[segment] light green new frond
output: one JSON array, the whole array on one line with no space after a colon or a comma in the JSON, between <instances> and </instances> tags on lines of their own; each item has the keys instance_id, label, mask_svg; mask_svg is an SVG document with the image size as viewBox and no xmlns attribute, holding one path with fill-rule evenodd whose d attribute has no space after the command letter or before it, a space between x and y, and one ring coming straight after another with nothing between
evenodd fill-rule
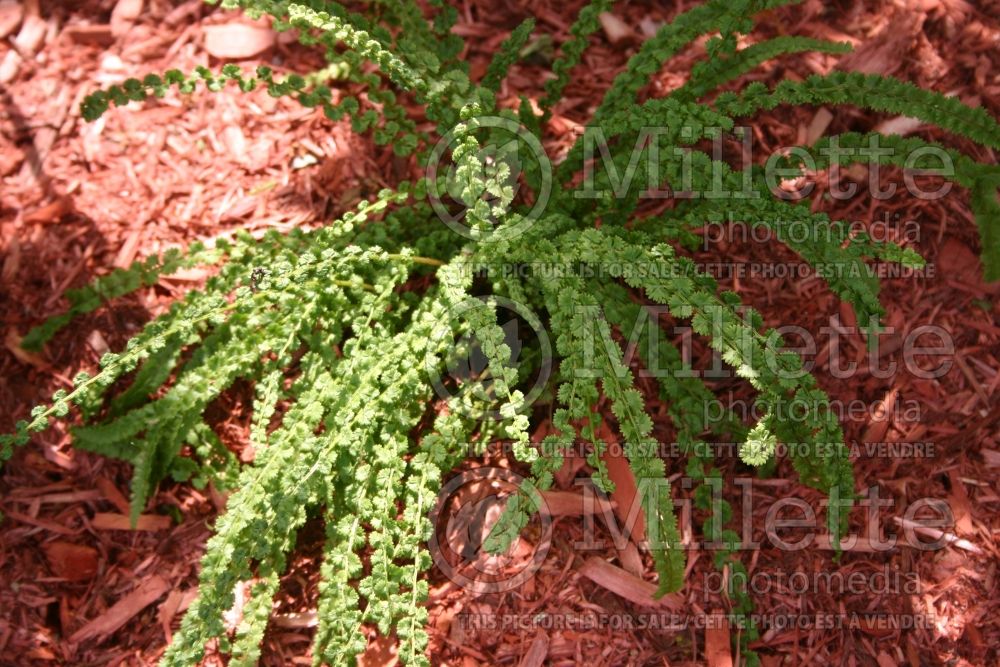
<instances>
[{"instance_id":1,"label":"light green new frond","mask_svg":"<svg viewBox=\"0 0 1000 667\"><path fill-rule=\"evenodd\" d=\"M422 92L428 90L428 84L422 75L384 47L381 43L364 30L356 28L346 20L323 11L318 11L304 4L290 3L288 7L289 24L305 29L315 28L330 34L378 66L392 80L405 89Z\"/></svg>"},{"instance_id":2,"label":"light green new frond","mask_svg":"<svg viewBox=\"0 0 1000 667\"><path fill-rule=\"evenodd\" d=\"M275 596L280 584L280 570L284 568L285 558L280 552L265 560L258 567L260 577L250 585L249 597L242 609L243 616L234 636L229 665L233 667L256 667L261 653L261 645L272 611Z\"/></svg>"},{"instance_id":3,"label":"light green new frond","mask_svg":"<svg viewBox=\"0 0 1000 667\"><path fill-rule=\"evenodd\" d=\"M749 433L746 440L740 448L740 457L746 464L754 466L763 466L773 455L777 444L776 437L768 430L767 423L770 419L770 414L759 421Z\"/></svg>"},{"instance_id":4,"label":"light green new frond","mask_svg":"<svg viewBox=\"0 0 1000 667\"><path fill-rule=\"evenodd\" d=\"M362 564L356 553L364 544L364 529L358 516L345 516L337 520L331 513L326 516L327 528L327 543L320 572L318 615L319 621L313 645L313 664L317 666L323 664L338 665L347 664L353 657L362 653L366 647L366 638L360 631L362 620L359 596L351 582L362 573Z\"/></svg>"},{"instance_id":5,"label":"light green new frond","mask_svg":"<svg viewBox=\"0 0 1000 667\"><path fill-rule=\"evenodd\" d=\"M162 665L179 667L196 663L201 659L206 642L223 634L222 614L232 606L234 588L238 582L253 578L249 563L290 547L295 531L305 522L307 506L320 500L314 491L316 481L329 474L336 458L322 454L322 440L313 435L323 416L322 400L333 388L333 380L318 367L318 358L308 354L303 360L303 375L299 382L306 388L284 417L282 425L272 436L270 445L259 452L253 465L244 468L236 490L227 502L227 511L218 519L214 535L207 544L199 580L199 593L163 659Z\"/></svg>"},{"instance_id":6,"label":"light green new frond","mask_svg":"<svg viewBox=\"0 0 1000 667\"><path fill-rule=\"evenodd\" d=\"M521 391L513 388L518 382L518 371L510 365L511 349L505 341L505 331L497 324L495 302L466 296L472 276L465 261L460 261L438 270L438 277L442 284L442 293L451 317L455 324L465 324L475 336L487 360L497 398L503 401L498 412L508 426L508 433L514 440L515 453L520 460L531 463L537 454L528 446L528 418L523 412L524 397Z\"/></svg>"},{"instance_id":7,"label":"light green new frond","mask_svg":"<svg viewBox=\"0 0 1000 667\"><path fill-rule=\"evenodd\" d=\"M267 437L267 431L271 418L275 412L277 400L282 390L284 376L280 368L273 368L257 384L255 388L255 396L250 435L250 444L256 449L265 445Z\"/></svg>"}]
</instances>

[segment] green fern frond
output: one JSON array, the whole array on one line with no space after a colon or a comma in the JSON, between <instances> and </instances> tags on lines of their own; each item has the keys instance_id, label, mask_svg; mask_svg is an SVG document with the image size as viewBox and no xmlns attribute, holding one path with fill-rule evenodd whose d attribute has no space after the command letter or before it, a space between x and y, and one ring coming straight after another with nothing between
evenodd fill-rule
<instances>
[{"instance_id":1,"label":"green fern frond","mask_svg":"<svg viewBox=\"0 0 1000 667\"><path fill-rule=\"evenodd\" d=\"M998 191L1000 187L1000 174L982 175L975 183L971 191L971 202L979 232L986 279L991 281L1000 280L1000 201Z\"/></svg>"},{"instance_id":2,"label":"green fern frond","mask_svg":"<svg viewBox=\"0 0 1000 667\"><path fill-rule=\"evenodd\" d=\"M665 25L651 38L642 44L638 53L630 58L625 70L616 76L594 115L594 122L602 123L609 115L627 110L635 103L637 95L664 63L699 36L721 30L731 26L749 30L748 18L759 11L792 3L799 0L710 0L679 15Z\"/></svg>"},{"instance_id":3,"label":"green fern frond","mask_svg":"<svg viewBox=\"0 0 1000 667\"><path fill-rule=\"evenodd\" d=\"M912 249L880 242L774 192L764 167L734 167L698 144L724 141L738 117L783 104L848 104L916 117L992 148L1000 147L1000 128L987 112L890 78L842 73L719 95L713 106L696 101L771 57L810 50L841 53L845 46L785 35L738 50L738 37L752 30L751 16L788 0L713 0L682 13L645 43L612 83L589 126L551 177L546 164L525 164L509 133L542 154L548 117L610 2L595 0L583 8L545 86L540 117L524 90L517 110L497 108L496 92L513 63L525 53L534 22L526 20L505 41L479 85L470 80L462 39L451 31L459 13L441 0L366 3L357 13L331 0L224 0L223 6L270 18L275 31L295 30L299 43L324 50L326 68L277 78L267 66L246 77L235 65L128 80L85 98L82 116L94 120L110 107L178 91L262 88L341 119L420 164L451 161L443 173L395 186L318 229L248 235L148 259L68 294L70 310L31 331L25 344L41 345L73 318L188 265L213 264L213 275L149 324L120 352L104 355L95 374L82 373L0 438L0 461L77 405L85 423L73 429L74 445L133 463L131 518L136 521L165 479L233 490L202 558L198 594L162 660L167 667L197 664L213 639L235 664L255 663L288 555L309 516L326 522L313 655L316 664L348 664L364 651L371 631L398 639L398 656L407 665L428 665L427 571L434 562L426 544L438 528L428 518L448 470L499 440L513 444L517 470L528 475L482 546L501 547L527 526L540 492L553 486L565 446L581 439L595 486L612 492L600 432L617 427L640 489L660 595L683 587L685 564L667 475L682 471L694 480L701 535L716 547L714 566L746 577L712 441L735 439L743 463L772 471L779 445L786 444L800 481L829 495L827 522L835 548L847 527L855 481L841 426L826 394L774 329L665 240L691 243L699 226L737 222L765 228L813 267L868 327L882 312L869 260L922 264ZM923 139L848 133L793 150L773 163L794 177L859 161L933 171L970 191L988 277L1000 276L1000 169ZM732 414L708 415L717 396L691 369L644 302L686 323L753 389L764 418L746 425ZM206 421L206 410L238 381L254 384L249 446L237 459ZM628 357L634 346L656 382L684 459L668 471ZM637 96L666 61L703 35L708 58L673 95L637 104ZM504 298L523 306L531 326L551 333L556 354L552 379L544 353L530 345L515 356L496 315ZM728 609L749 624L740 639L742 653L752 665L753 605L746 589L729 586ZM474 350L487 359L485 371L440 381L448 368ZM551 415L554 432L535 445L529 438L535 407ZM440 224L442 207L465 216L464 236ZM237 594L249 594L236 628L223 621ZM673 200L644 206L644 194ZM863 153L873 140L889 151Z\"/></svg>"},{"instance_id":4,"label":"green fern frond","mask_svg":"<svg viewBox=\"0 0 1000 667\"><path fill-rule=\"evenodd\" d=\"M20 343L24 349L37 350L76 317L94 311L104 303L131 293L143 287L155 284L161 276L168 276L180 270L204 264L214 264L221 261L225 253L225 246L208 249L196 242L183 253L178 249L169 250L161 256L151 255L142 261L135 261L128 269L117 269L105 276L98 277L88 285L81 288L68 290L65 295L71 306L65 313L51 318L27 333Z\"/></svg>"},{"instance_id":5,"label":"green fern frond","mask_svg":"<svg viewBox=\"0 0 1000 667\"><path fill-rule=\"evenodd\" d=\"M530 37L535 25L534 19L530 18L525 20L515 28L507 39L502 42L498 51L493 57L481 82L482 86L495 92L499 90L501 82L515 62L520 58L520 53Z\"/></svg>"},{"instance_id":6,"label":"green fern frond","mask_svg":"<svg viewBox=\"0 0 1000 667\"><path fill-rule=\"evenodd\" d=\"M570 28L570 39L562 45L560 54L552 64L552 71L556 76L545 83L545 95L539 103L547 115L551 113L551 109L561 96L569 80L571 70L578 64L582 55L588 44L589 36L600 28L600 14L609 11L614 4L614 0L592 0L582 7L576 19Z\"/></svg>"},{"instance_id":7,"label":"green fern frond","mask_svg":"<svg viewBox=\"0 0 1000 667\"><path fill-rule=\"evenodd\" d=\"M719 57L701 61L694 65L690 79L686 84L669 94L671 98L683 100L694 100L704 96L728 82L734 80L751 71L766 61L785 55L806 52L815 52L835 54L849 53L853 47L847 42L835 42L799 36L783 35L753 44L743 49L738 50L729 57Z\"/></svg>"},{"instance_id":8,"label":"green fern frond","mask_svg":"<svg viewBox=\"0 0 1000 667\"><path fill-rule=\"evenodd\" d=\"M284 569L284 556L280 552L258 565L259 580L251 583L249 597L242 609L243 617L236 631L234 640L232 644L230 665L237 667L255 667L258 663L263 639L272 611L275 596L280 584L280 571Z\"/></svg>"},{"instance_id":9,"label":"green fern frond","mask_svg":"<svg viewBox=\"0 0 1000 667\"><path fill-rule=\"evenodd\" d=\"M957 99L924 89L892 77L851 72L835 72L828 75L813 75L800 82L783 80L772 91L759 83L750 84L742 93L724 93L715 101L715 108L729 116L749 116L763 109L771 109L782 104L844 104L917 118L991 148L1000 148L1000 124L983 109L967 106Z\"/></svg>"}]
</instances>

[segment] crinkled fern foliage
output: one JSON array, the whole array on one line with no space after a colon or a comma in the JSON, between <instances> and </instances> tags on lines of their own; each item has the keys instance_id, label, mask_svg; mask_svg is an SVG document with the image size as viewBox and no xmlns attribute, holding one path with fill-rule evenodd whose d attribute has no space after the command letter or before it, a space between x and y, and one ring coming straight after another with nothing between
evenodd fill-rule
<instances>
[{"instance_id":1,"label":"crinkled fern foliage","mask_svg":"<svg viewBox=\"0 0 1000 667\"><path fill-rule=\"evenodd\" d=\"M751 16L790 0L711 0L676 17L645 42L614 81L592 118L607 162L596 173L583 136L553 170L512 163L490 147L500 119L538 140L610 1L596 0L582 10L553 66L538 109L524 97L516 111L498 106L497 93L508 70L523 54L536 27L530 18L514 30L478 83L458 56L464 43L450 31L458 12L438 0L429 15L411 0L369 3L361 14L329 0L227 0L222 5L272 17L276 30L296 29L302 44L323 46L330 66L319 72L279 76L264 66L248 77L236 66L152 75L95 93L83 101L82 116L93 121L113 105L231 85L292 98L335 119L349 117L355 129L426 165L436 157L437 138L448 135L453 170L381 192L337 220L311 231L249 235L151 258L69 294L71 310L29 332L24 345L40 346L73 318L187 265L217 265L214 276L145 327L120 353L106 354L94 376L83 373L1 440L3 459L76 405L86 424L73 429L75 445L133 463L132 514L141 514L157 485L167 477L233 489L202 562L199 592L163 659L163 665L194 665L213 638L240 664L254 664L288 554L308 515L322 516L327 529L314 650L316 664L347 664L367 646L363 625L396 635L405 664L428 665L424 573L430 566L428 516L444 475L469 452L469 443L505 438L532 471L527 487L547 488L560 465L559 442L589 442L595 485L609 491L596 405L605 396L636 479L663 481L668 472L619 339L636 330L637 349L666 372L656 377L687 460L685 473L703 482L694 494L697 508L710 509L721 477L707 442L714 437L741 437L743 460L759 466L773 458L776 442L795 443L792 462L802 481L849 505L855 486L841 428L820 387L772 329L683 255L683 241L704 223L739 221L766 228L809 263L846 269L829 273L829 288L852 306L863 326L878 327L878 281L863 270L866 258L921 265L915 252L850 232L846 224L774 195L757 166L738 170L703 151L704 142L734 128L734 121L780 104L847 104L919 118L986 147L1000 148L1000 126L984 111L892 78L841 72L705 97L770 58L808 50L844 52L848 46L786 35L738 49L737 36L752 30ZM651 341L636 294L687 321L756 391L766 414L757 424L706 420L703 407L713 394L700 380L685 373L681 354L670 339ZM530 402L523 391L540 363L536 355L513 356L496 316L496 296L523 303L544 319L559 361L552 383L556 430L540 450L529 441ZM636 141L647 127L660 127L644 150L657 149L659 181L692 192L751 189L752 197L687 198L653 217L637 211L648 161L638 161L636 185L614 196L578 197L580 174L596 192L614 191L614 171L629 168ZM954 159L953 181L970 190L989 278L1000 277L1000 169L939 146ZM251 464L241 465L202 419L207 405L240 378L254 382ZM648 532L662 537L652 548L661 594L682 588L685 563L669 487L660 483L645 514ZM695 67L688 83L665 97L638 103L639 92L670 58L700 36L710 35L707 60ZM422 419L435 399L434 383L466 334L478 339L488 371L457 383L435 420ZM724 527L732 511L717 504L701 530L722 545L715 563L739 571L738 537ZM222 620L240 582L252 582L241 625L229 634ZM930 145L918 138L878 137L897 155ZM515 530L526 522L527 505L514 496L504 517ZM495 267L531 266L540 260L575 270L503 273ZM824 167L856 157L823 158L826 140L801 148ZM829 531L837 537L846 529L847 511L828 512ZM442 208L460 213L466 235L442 225ZM838 136L842 146L862 147L873 135ZM808 239L787 233L789 221L809 226ZM365 95L334 95L332 78ZM750 600L735 591L736 614L750 611ZM453 338L434 334L441 321L454 326ZM408 111L419 105L435 130Z\"/></svg>"}]
</instances>

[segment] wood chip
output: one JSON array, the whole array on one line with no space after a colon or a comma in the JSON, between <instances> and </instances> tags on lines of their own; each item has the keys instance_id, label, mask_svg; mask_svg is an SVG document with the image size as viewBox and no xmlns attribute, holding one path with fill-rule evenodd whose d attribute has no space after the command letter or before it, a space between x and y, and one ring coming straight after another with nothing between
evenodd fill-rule
<instances>
[{"instance_id":1,"label":"wood chip","mask_svg":"<svg viewBox=\"0 0 1000 667\"><path fill-rule=\"evenodd\" d=\"M865 431L862 437L862 441L866 443L873 443L882 442L891 423L899 390L898 387L894 387L885 394L881 400L875 407L870 422Z\"/></svg>"},{"instance_id":2,"label":"wood chip","mask_svg":"<svg viewBox=\"0 0 1000 667\"><path fill-rule=\"evenodd\" d=\"M630 540L626 542L624 548L620 549L616 549L619 561L624 569L635 576L641 577L644 568L643 563L636 544Z\"/></svg>"},{"instance_id":3,"label":"wood chip","mask_svg":"<svg viewBox=\"0 0 1000 667\"><path fill-rule=\"evenodd\" d=\"M45 543L42 548L52 571L55 576L72 581L81 581L90 579L96 575L98 570L98 552L90 546L60 541Z\"/></svg>"},{"instance_id":4,"label":"wood chip","mask_svg":"<svg viewBox=\"0 0 1000 667\"><path fill-rule=\"evenodd\" d=\"M549 642L548 636L543 632L538 632L527 652L519 663L519 667L542 667L548 654Z\"/></svg>"},{"instance_id":5,"label":"wood chip","mask_svg":"<svg viewBox=\"0 0 1000 667\"><path fill-rule=\"evenodd\" d=\"M644 16L641 20L639 26L643 38L650 38L654 36L662 26L662 22L655 21L648 16Z\"/></svg>"},{"instance_id":6,"label":"wood chip","mask_svg":"<svg viewBox=\"0 0 1000 667\"><path fill-rule=\"evenodd\" d=\"M96 513L91 522L92 526L97 529L106 530L147 531L157 531L169 528L172 524L170 517L158 515L139 515L136 527L132 526L128 515L111 513Z\"/></svg>"},{"instance_id":7,"label":"wood chip","mask_svg":"<svg viewBox=\"0 0 1000 667\"><path fill-rule=\"evenodd\" d=\"M71 198L66 196L58 196L52 201L44 205L25 215L24 222L29 223L48 223L57 222L64 216L74 211L73 203Z\"/></svg>"},{"instance_id":8,"label":"wood chip","mask_svg":"<svg viewBox=\"0 0 1000 667\"><path fill-rule=\"evenodd\" d=\"M893 521L904 529L904 534L907 541L912 537L905 534L906 532L910 531L921 534L935 541L941 541L961 549L977 554L981 554L984 552L978 546L965 539L962 539L953 534L944 532L934 528L923 525L919 522L905 519L898 517L893 517Z\"/></svg>"},{"instance_id":9,"label":"wood chip","mask_svg":"<svg viewBox=\"0 0 1000 667\"><path fill-rule=\"evenodd\" d=\"M393 667L399 663L397 641L391 638L378 635L370 641L364 653L358 656L357 661L358 667Z\"/></svg>"},{"instance_id":10,"label":"wood chip","mask_svg":"<svg viewBox=\"0 0 1000 667\"><path fill-rule=\"evenodd\" d=\"M99 357L110 351L110 347L99 330L93 329L87 339L87 343Z\"/></svg>"},{"instance_id":11,"label":"wood chip","mask_svg":"<svg viewBox=\"0 0 1000 667\"><path fill-rule=\"evenodd\" d=\"M205 50L212 56L222 59L241 59L255 57L275 45L275 33L269 29L240 23L229 23L227 24L207 26L204 28L205 38Z\"/></svg>"},{"instance_id":12,"label":"wood chip","mask_svg":"<svg viewBox=\"0 0 1000 667\"><path fill-rule=\"evenodd\" d=\"M603 12L598 16L603 30L608 39L613 45L635 37L634 31L621 19L612 13L607 12Z\"/></svg>"},{"instance_id":13,"label":"wood chip","mask_svg":"<svg viewBox=\"0 0 1000 667\"><path fill-rule=\"evenodd\" d=\"M655 585L639 578L605 561L599 557L595 556L588 559L578 573L600 586L636 604L651 607L667 608L674 610L680 610L682 603L680 596L673 594L665 595L658 600L653 597L657 589Z\"/></svg>"},{"instance_id":14,"label":"wood chip","mask_svg":"<svg viewBox=\"0 0 1000 667\"><path fill-rule=\"evenodd\" d=\"M246 138L242 130L237 125L229 125L223 129L222 136L223 142L230 156L238 162L245 162L247 157L247 143Z\"/></svg>"},{"instance_id":15,"label":"wood chip","mask_svg":"<svg viewBox=\"0 0 1000 667\"><path fill-rule=\"evenodd\" d=\"M945 275L952 276L964 283L974 284L978 282L978 277L980 273L980 261L976 254L963 242L953 238L948 238L939 247L935 259L938 271Z\"/></svg>"},{"instance_id":16,"label":"wood chip","mask_svg":"<svg viewBox=\"0 0 1000 667\"><path fill-rule=\"evenodd\" d=\"M75 643L99 637L105 637L119 629L146 607L155 601L171 588L171 584L166 580L158 576L154 575L145 580L129 594L114 605L103 614L89 622L78 630L69 638L70 642Z\"/></svg>"},{"instance_id":17,"label":"wood chip","mask_svg":"<svg viewBox=\"0 0 1000 667\"><path fill-rule=\"evenodd\" d=\"M824 135L834 117L832 113L825 107L820 107L816 112L811 121L806 132L805 144L811 145Z\"/></svg>"},{"instance_id":18,"label":"wood chip","mask_svg":"<svg viewBox=\"0 0 1000 667\"><path fill-rule=\"evenodd\" d=\"M707 667L733 667L733 661L730 649L731 640L728 626L723 615L719 613L708 617L705 632L705 656Z\"/></svg>"},{"instance_id":19,"label":"wood chip","mask_svg":"<svg viewBox=\"0 0 1000 667\"><path fill-rule=\"evenodd\" d=\"M142 235L142 228L136 228L129 232L114 261L114 267L125 269L129 267L135 259L137 254L140 239Z\"/></svg>"},{"instance_id":20,"label":"wood chip","mask_svg":"<svg viewBox=\"0 0 1000 667\"><path fill-rule=\"evenodd\" d=\"M573 484L577 474L586 464L586 458L577 455L572 449L563 455L563 461L559 470L555 472L554 477L559 488L570 488Z\"/></svg>"},{"instance_id":21,"label":"wood chip","mask_svg":"<svg viewBox=\"0 0 1000 667\"><path fill-rule=\"evenodd\" d=\"M0 177L7 176L11 174L20 167L25 158L25 154L23 150L11 143L3 142L0 146Z\"/></svg>"},{"instance_id":22,"label":"wood chip","mask_svg":"<svg viewBox=\"0 0 1000 667\"><path fill-rule=\"evenodd\" d=\"M104 498L113 504L123 514L127 515L130 510L130 504L127 499L111 481L103 477L99 477L96 482L98 489Z\"/></svg>"},{"instance_id":23,"label":"wood chip","mask_svg":"<svg viewBox=\"0 0 1000 667\"><path fill-rule=\"evenodd\" d=\"M18 35L13 39L11 43L20 54L25 57L34 55L37 50L41 45L48 29L48 24L39 16L31 14L25 16Z\"/></svg>"},{"instance_id":24,"label":"wood chip","mask_svg":"<svg viewBox=\"0 0 1000 667\"><path fill-rule=\"evenodd\" d=\"M171 627L172 622L176 615L184 613L197 596L197 588L193 587L185 590L173 589L159 606L157 612L157 619L162 627L167 643L171 641L172 636Z\"/></svg>"},{"instance_id":25,"label":"wood chip","mask_svg":"<svg viewBox=\"0 0 1000 667\"><path fill-rule=\"evenodd\" d=\"M209 272L205 269L201 268L182 268L167 276L162 276L161 280L177 282L200 282L204 280L209 276Z\"/></svg>"},{"instance_id":26,"label":"wood chip","mask_svg":"<svg viewBox=\"0 0 1000 667\"><path fill-rule=\"evenodd\" d=\"M111 30L115 37L121 36L130 30L133 24L141 15L143 7L143 0L119 0L111 14L110 25Z\"/></svg>"},{"instance_id":27,"label":"wood chip","mask_svg":"<svg viewBox=\"0 0 1000 667\"><path fill-rule=\"evenodd\" d=\"M631 537L634 541L639 542L645 538L645 516L642 507L641 499L637 497L638 493L635 477L621 447L617 445L615 436L603 423L599 435L608 445L602 453L601 458L607 467L609 479L614 483L615 488L610 497L616 505L616 513L620 523L618 529Z\"/></svg>"},{"instance_id":28,"label":"wood chip","mask_svg":"<svg viewBox=\"0 0 1000 667\"><path fill-rule=\"evenodd\" d=\"M951 490L948 501L954 517L956 534L971 535L974 531L972 520L972 507L965 486L956 470L949 470L949 479L951 483Z\"/></svg>"},{"instance_id":29,"label":"wood chip","mask_svg":"<svg viewBox=\"0 0 1000 667\"><path fill-rule=\"evenodd\" d=\"M897 663L886 651L881 651L877 657L876 660L878 667L897 667Z\"/></svg>"},{"instance_id":30,"label":"wood chip","mask_svg":"<svg viewBox=\"0 0 1000 667\"><path fill-rule=\"evenodd\" d=\"M15 31L21 23L23 16L23 9L21 3L15 0L0 0L0 39L4 39Z\"/></svg>"},{"instance_id":31,"label":"wood chip","mask_svg":"<svg viewBox=\"0 0 1000 667\"><path fill-rule=\"evenodd\" d=\"M315 610L297 613L277 614L272 617L271 623L277 627L288 628L303 628L316 627L318 624L318 614Z\"/></svg>"},{"instance_id":32,"label":"wood chip","mask_svg":"<svg viewBox=\"0 0 1000 667\"><path fill-rule=\"evenodd\" d=\"M37 647L28 651L25 655L28 658L38 660L53 661L57 660L56 655L50 650L44 647Z\"/></svg>"},{"instance_id":33,"label":"wood chip","mask_svg":"<svg viewBox=\"0 0 1000 667\"><path fill-rule=\"evenodd\" d=\"M7 253L0 271L0 283L8 284L13 282L19 271L21 254L18 236L13 236L7 246Z\"/></svg>"},{"instance_id":34,"label":"wood chip","mask_svg":"<svg viewBox=\"0 0 1000 667\"><path fill-rule=\"evenodd\" d=\"M64 30L62 34L75 43L83 45L94 45L104 47L111 46L114 42L114 36L112 33L111 26L102 24L98 25L85 24L68 26Z\"/></svg>"},{"instance_id":35,"label":"wood chip","mask_svg":"<svg viewBox=\"0 0 1000 667\"><path fill-rule=\"evenodd\" d=\"M258 198L253 196L244 196L234 201L224 210L220 216L220 220L224 221L229 220L236 220L244 217L256 209L259 202Z\"/></svg>"},{"instance_id":36,"label":"wood chip","mask_svg":"<svg viewBox=\"0 0 1000 667\"><path fill-rule=\"evenodd\" d=\"M40 504L62 504L93 501L100 499L100 494L94 490L82 490L63 493L55 493L38 496L35 500Z\"/></svg>"},{"instance_id":37,"label":"wood chip","mask_svg":"<svg viewBox=\"0 0 1000 667\"><path fill-rule=\"evenodd\" d=\"M565 491L541 491L546 511L553 516L580 516L605 513L616 509L615 503L601 498L592 493L589 498L580 493Z\"/></svg>"},{"instance_id":38,"label":"wood chip","mask_svg":"<svg viewBox=\"0 0 1000 667\"><path fill-rule=\"evenodd\" d=\"M8 328L4 343L7 350L22 363L30 365L40 369L47 369L50 365L40 356L32 352L25 350L21 347L21 338L14 328Z\"/></svg>"},{"instance_id":39,"label":"wood chip","mask_svg":"<svg viewBox=\"0 0 1000 667\"><path fill-rule=\"evenodd\" d=\"M923 121L915 118L903 116L898 116L893 118L883 121L876 126L875 131L883 134L904 136L909 135L924 125Z\"/></svg>"},{"instance_id":40,"label":"wood chip","mask_svg":"<svg viewBox=\"0 0 1000 667\"><path fill-rule=\"evenodd\" d=\"M68 535L75 535L80 531L71 529L52 521L34 518L24 514L10 510L4 510L5 517L12 520L59 534Z\"/></svg>"},{"instance_id":41,"label":"wood chip","mask_svg":"<svg viewBox=\"0 0 1000 667\"><path fill-rule=\"evenodd\" d=\"M13 50L9 50L0 63L0 83L8 83L16 77L23 59L17 51Z\"/></svg>"},{"instance_id":42,"label":"wood chip","mask_svg":"<svg viewBox=\"0 0 1000 667\"><path fill-rule=\"evenodd\" d=\"M843 56L836 67L845 71L857 71L867 74L891 75L900 68L913 44L915 35L920 27L919 18L914 14L896 15L901 19L894 22L856 47L854 51Z\"/></svg>"}]
</instances>

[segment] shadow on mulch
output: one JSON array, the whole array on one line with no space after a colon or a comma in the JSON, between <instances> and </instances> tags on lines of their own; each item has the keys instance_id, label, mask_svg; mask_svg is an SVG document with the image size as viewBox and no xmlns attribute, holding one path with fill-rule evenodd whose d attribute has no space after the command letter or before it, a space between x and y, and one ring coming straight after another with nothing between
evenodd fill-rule
<instances>
[{"instance_id":1,"label":"shadow on mulch","mask_svg":"<svg viewBox=\"0 0 1000 667\"><path fill-rule=\"evenodd\" d=\"M40 192L39 204L31 210L6 208L0 199L0 226L5 232L0 243L0 318L8 326L4 342L6 353L0 356L0 412L0 429L11 431L15 420L26 417L15 407L46 400L35 373L51 375L56 368L64 369L74 364L93 362L85 350L88 330L108 332L108 345L121 346L128 340L125 333L148 318L148 312L136 303L82 318L56 335L40 354L20 349L19 340L29 329L63 310L61 295L70 287L86 284L94 277L94 264L88 260L95 250L105 248L107 241L92 218L76 209L73 196L60 191L64 186L46 170L45 159L55 137L51 127L34 128L11 95L5 90L0 92L0 115L8 120L12 127L14 149L23 156L19 179Z\"/></svg>"}]
</instances>

